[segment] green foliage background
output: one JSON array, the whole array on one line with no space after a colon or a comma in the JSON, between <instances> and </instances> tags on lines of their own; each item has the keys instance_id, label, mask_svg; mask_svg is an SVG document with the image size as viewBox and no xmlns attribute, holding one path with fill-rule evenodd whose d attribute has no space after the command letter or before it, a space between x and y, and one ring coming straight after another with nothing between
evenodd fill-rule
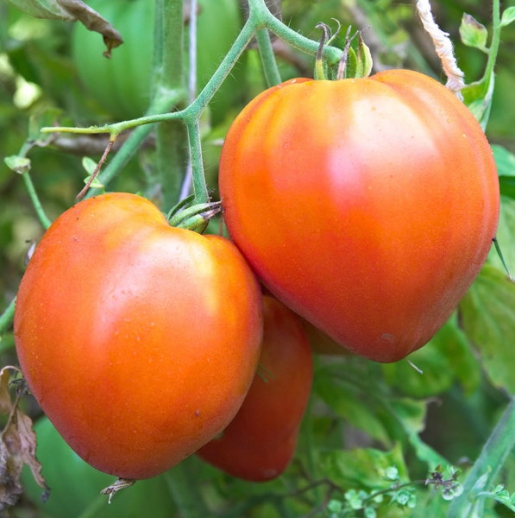
<instances>
[{"instance_id":1,"label":"green foliage background","mask_svg":"<svg viewBox=\"0 0 515 518\"><path fill-rule=\"evenodd\" d=\"M230 517L365 516L405 517L444 516L452 511L438 484L425 485L426 478L441 464L444 479L451 480L450 465L462 470L456 478L463 482L515 391L515 284L509 279L495 250L455 315L428 345L408 358L423 374L406 361L388 365L375 364L358 358L318 356L312 403L303 424L297 456L285 476L265 484L244 483L223 474L192 457L169 478L158 482L171 497L161 504L156 498L131 505L133 510L153 515L174 516L176 506L186 516L196 516L170 483L185 477L207 515ZM106 141L104 137L43 136L36 131L40 126L53 124L83 126L108 123L115 118L84 89L71 53L72 23L34 19L2 1L0 5L0 157L16 155L30 134L47 141L30 151L33 183L51 220L71 205L84 183L83 155L98 161ZM419 70L444 80L439 61L416 16L414 2L386 0L285 0L282 5L283 21L314 41L321 36L314 26L321 21L335 27L334 19L361 29L374 58L375 67L403 67ZM513 66L515 23L503 29L490 121L486 133L494 149L500 175L503 203L498 238L508 268L515 273L515 70ZM14 297L24 269L24 259L31 241L36 241L43 233L20 175L0 161L0 313ZM459 29L462 15L466 11L490 29L491 4L483 1L445 0L433 3L434 14L442 29L451 35L459 63L469 83L480 79L486 63L486 54L461 42ZM204 157L210 187L215 189L219 142L237 111L265 86L255 49L248 51L238 73L247 95L237 95L224 116L204 120L203 135ZM109 190L140 191L152 198L158 193L153 142L151 137ZM510 492L515 492L515 458L511 451L495 483L477 487L486 493L480 517L508 517L514 512L498 501L509 499L496 485L501 484ZM275 48L283 79L312 73L313 60L276 41ZM25 497L9 516L21 517L42 516L35 498ZM1 365L16 363L12 333L6 332L0 343ZM102 505L92 496L92 506L84 505L74 516L106 516ZM76 491L85 491L85 480L97 475L76 473ZM36 419L40 417L38 409L27 403L28 410ZM54 502L50 515L59 515L59 503ZM515 5L513 0L502 7Z\"/></svg>"}]
</instances>

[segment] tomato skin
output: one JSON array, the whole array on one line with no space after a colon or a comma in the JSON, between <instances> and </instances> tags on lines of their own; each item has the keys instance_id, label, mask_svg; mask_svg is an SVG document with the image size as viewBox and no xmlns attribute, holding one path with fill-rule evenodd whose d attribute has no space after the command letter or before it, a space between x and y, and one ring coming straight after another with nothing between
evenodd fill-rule
<instances>
[{"instance_id":1,"label":"tomato skin","mask_svg":"<svg viewBox=\"0 0 515 518\"><path fill-rule=\"evenodd\" d=\"M30 389L43 410L66 441L81 457L97 469L123 478L140 479L155 476L181 461L221 431L236 414L251 384L259 356L262 327L261 293L255 278L241 255L232 243L218 236L203 236L187 230L170 227L165 218L151 202L136 195L113 193L86 200L69 209L54 222L39 244L22 280L17 300L14 327L18 358Z\"/></svg>"},{"instance_id":2,"label":"tomato skin","mask_svg":"<svg viewBox=\"0 0 515 518\"><path fill-rule=\"evenodd\" d=\"M290 308L354 353L379 362L397 361L425 344L445 322L482 267L495 236L499 211L499 187L492 151L477 121L460 101L438 82L417 72L391 69L368 78L337 81L292 80L263 92L242 111L230 129L222 151L219 182L225 217L231 236L268 289Z\"/></svg>"},{"instance_id":3,"label":"tomato skin","mask_svg":"<svg viewBox=\"0 0 515 518\"><path fill-rule=\"evenodd\" d=\"M202 459L232 475L242 479L257 482L270 480L279 476L288 466L294 455L300 423L309 399L313 375L313 362L309 344L300 319L275 298L263 296L264 314L264 334L258 371L242 406L234 419L224 431L220 438L215 438L197 452Z\"/></svg>"}]
</instances>

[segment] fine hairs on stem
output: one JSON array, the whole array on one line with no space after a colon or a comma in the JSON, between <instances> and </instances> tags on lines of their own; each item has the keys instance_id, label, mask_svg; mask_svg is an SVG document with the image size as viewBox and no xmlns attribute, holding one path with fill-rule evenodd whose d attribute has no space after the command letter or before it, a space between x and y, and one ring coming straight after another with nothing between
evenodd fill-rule
<instances>
[{"instance_id":1,"label":"fine hairs on stem","mask_svg":"<svg viewBox=\"0 0 515 518\"><path fill-rule=\"evenodd\" d=\"M433 17L429 0L418 0L416 5L418 13L424 28L430 36L432 40L437 54L441 61L443 70L447 77L446 87L453 92L461 99L460 91L465 86L464 81L464 73L458 66L453 50L453 46L448 34L442 31L437 24Z\"/></svg>"}]
</instances>

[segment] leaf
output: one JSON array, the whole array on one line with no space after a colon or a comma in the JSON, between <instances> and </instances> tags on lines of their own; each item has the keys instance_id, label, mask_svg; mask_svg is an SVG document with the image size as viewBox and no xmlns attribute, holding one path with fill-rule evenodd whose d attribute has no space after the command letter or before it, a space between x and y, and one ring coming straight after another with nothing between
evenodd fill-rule
<instances>
[{"instance_id":1,"label":"leaf","mask_svg":"<svg viewBox=\"0 0 515 518\"><path fill-rule=\"evenodd\" d=\"M464 44L468 46L480 49L484 52L488 52L486 45L488 34L486 27L480 23L472 16L464 12L459 29L461 39Z\"/></svg>"},{"instance_id":2,"label":"leaf","mask_svg":"<svg viewBox=\"0 0 515 518\"><path fill-rule=\"evenodd\" d=\"M10 156L4 158L4 162L12 171L19 174L23 174L31 170L31 161L27 158L14 155Z\"/></svg>"},{"instance_id":3,"label":"leaf","mask_svg":"<svg viewBox=\"0 0 515 518\"><path fill-rule=\"evenodd\" d=\"M355 77L359 78L368 77L372 71L373 63L371 53L369 47L365 43L360 32L358 40L358 47L356 57L356 75Z\"/></svg>"},{"instance_id":4,"label":"leaf","mask_svg":"<svg viewBox=\"0 0 515 518\"><path fill-rule=\"evenodd\" d=\"M509 7L502 12L501 22L501 26L503 27L508 25L512 23L515 19L515 7Z\"/></svg>"},{"instance_id":5,"label":"leaf","mask_svg":"<svg viewBox=\"0 0 515 518\"><path fill-rule=\"evenodd\" d=\"M476 346L480 353L483 366L493 385L499 388L507 389L511 394L515 394L515 377L513 373L513 366L515 362L515 350L513 346L515 339L515 283L509 280L506 274L492 265L486 264L471 288L460 304L461 317L463 328L469 339Z\"/></svg>"},{"instance_id":6,"label":"leaf","mask_svg":"<svg viewBox=\"0 0 515 518\"><path fill-rule=\"evenodd\" d=\"M404 394L418 398L425 398L437 395L447 391L458 379L468 393L472 392L479 384L481 377L480 366L474 357L467 341L466 337L457 325L456 315L454 315L438 332L429 343L409 356L409 361L402 361L383 365L383 371L386 379L389 384L396 387ZM418 367L422 372L416 371L409 362Z\"/></svg>"},{"instance_id":7,"label":"leaf","mask_svg":"<svg viewBox=\"0 0 515 518\"><path fill-rule=\"evenodd\" d=\"M359 489L363 488L375 490L389 488L392 484L392 480L388 479L387 474L392 467L397 469L399 480L404 483L409 480L408 472L405 464L401 446L397 444L391 451L386 452L371 448L348 450L339 450L321 453L320 457L323 467L323 471L331 481L346 488L354 488Z\"/></svg>"},{"instance_id":8,"label":"leaf","mask_svg":"<svg viewBox=\"0 0 515 518\"><path fill-rule=\"evenodd\" d=\"M507 268L512 276L515 276L515 200L511 198L502 196L501 201L501 207L498 226L496 234L496 238ZM505 272L505 267L494 246L489 255L489 263L497 267L500 271Z\"/></svg>"},{"instance_id":9,"label":"leaf","mask_svg":"<svg viewBox=\"0 0 515 518\"><path fill-rule=\"evenodd\" d=\"M87 29L102 34L104 42L107 48L105 53L106 57L110 57L112 49L117 47L124 42L120 34L108 21L81 0L6 0L20 10L34 17L48 19L55 19L74 22L79 21L84 24Z\"/></svg>"},{"instance_id":10,"label":"leaf","mask_svg":"<svg viewBox=\"0 0 515 518\"><path fill-rule=\"evenodd\" d=\"M7 423L0 433L0 511L4 511L7 507L15 505L23 491L20 479L23 466L27 464L30 468L36 482L48 493L49 489L46 485L45 481L41 474L41 466L35 457L36 447L36 437L32 429L32 420L18 408L19 393L12 402L9 387L11 371L19 371L13 367L4 367L0 372L0 412L9 416Z\"/></svg>"},{"instance_id":11,"label":"leaf","mask_svg":"<svg viewBox=\"0 0 515 518\"><path fill-rule=\"evenodd\" d=\"M493 93L494 91L495 77L493 73L491 75L483 77L480 81L466 85L461 91L466 105L473 114L480 124L483 130L485 130L489 119L492 103Z\"/></svg>"},{"instance_id":12,"label":"leaf","mask_svg":"<svg viewBox=\"0 0 515 518\"><path fill-rule=\"evenodd\" d=\"M515 155L501 145L492 145L494 156L498 171L500 183L500 190L502 195L512 198L515 198Z\"/></svg>"}]
</instances>

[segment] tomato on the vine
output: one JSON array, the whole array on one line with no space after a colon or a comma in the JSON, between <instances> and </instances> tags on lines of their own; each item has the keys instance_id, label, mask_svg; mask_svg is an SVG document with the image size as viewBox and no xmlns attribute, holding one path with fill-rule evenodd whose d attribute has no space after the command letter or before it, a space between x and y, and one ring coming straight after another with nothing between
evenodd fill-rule
<instances>
[{"instance_id":1,"label":"tomato on the vine","mask_svg":"<svg viewBox=\"0 0 515 518\"><path fill-rule=\"evenodd\" d=\"M197 450L227 426L241 405L252 381L259 356L262 333L262 306L260 288L246 262L233 244L219 236L203 236L188 230L171 227L162 213L149 201L133 194L111 193L82 201L62 214L51 226L38 245L22 280L16 305L14 331L19 361L31 392L61 435L80 456L97 469L123 478L136 479L149 478L166 470Z\"/></svg>"},{"instance_id":2,"label":"tomato on the vine","mask_svg":"<svg viewBox=\"0 0 515 518\"><path fill-rule=\"evenodd\" d=\"M105 46L100 34L88 30L81 24L75 24L72 42L72 53L80 79L92 96L108 111L119 118L133 118L143 116L150 103L152 91L152 74L154 19L154 2L147 0L88 0L88 4L105 18L121 33L124 43L112 51L111 59L104 57ZM197 21L197 85L199 90L205 86L236 38L242 26L242 15L238 0L199 0L199 9ZM235 99L244 94L245 84L242 68L237 66L214 98L210 106L215 121L223 118ZM186 51L184 59L188 59Z\"/></svg>"},{"instance_id":3,"label":"tomato on the vine","mask_svg":"<svg viewBox=\"0 0 515 518\"><path fill-rule=\"evenodd\" d=\"M310 347L301 321L295 314L274 298L265 295L263 299L264 313L264 333L259 366L253 382L242 406L234 419L219 437L215 438L197 452L201 458L232 475L249 481L266 481L277 477L286 469L294 455L300 424L309 399L313 375L313 362Z\"/></svg>"},{"instance_id":4,"label":"tomato on the vine","mask_svg":"<svg viewBox=\"0 0 515 518\"><path fill-rule=\"evenodd\" d=\"M435 80L412 70L389 70L366 78L331 81L299 79L290 80L260 94L240 114L231 127L223 147L220 166L220 191L229 233L263 282L276 297L339 343L359 355L382 362L397 361L427 343L448 318L481 269L495 236L499 210L499 186L492 151L477 121L457 97Z\"/></svg>"}]
</instances>

